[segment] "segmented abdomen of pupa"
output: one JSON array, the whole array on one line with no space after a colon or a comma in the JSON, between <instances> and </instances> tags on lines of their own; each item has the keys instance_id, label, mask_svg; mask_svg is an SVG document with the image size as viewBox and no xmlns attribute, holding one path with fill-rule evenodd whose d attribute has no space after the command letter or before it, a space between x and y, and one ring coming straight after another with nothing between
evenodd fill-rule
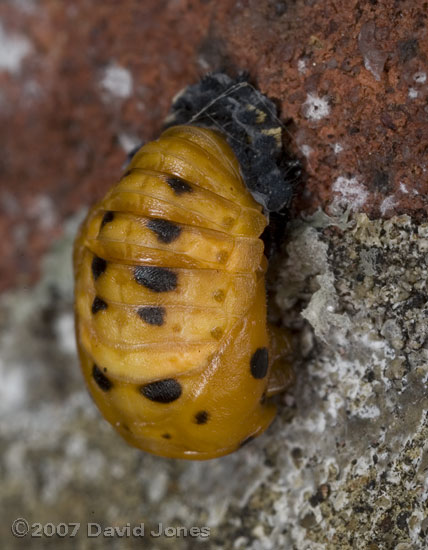
<instances>
[{"instance_id":1,"label":"segmented abdomen of pupa","mask_svg":"<svg viewBox=\"0 0 428 550\"><path fill-rule=\"evenodd\" d=\"M237 159L223 137L214 131L191 126L175 126L165 131L158 140L146 144L137 152L124 176L89 213L76 242L74 256L76 283L76 331L82 367L89 388L102 413L131 444L154 453L172 457L209 458L230 452L244 440L263 431L273 418L274 406L259 403L267 384L267 337L264 277L266 264L260 235L267 223L262 209L244 186Z\"/></svg>"}]
</instances>

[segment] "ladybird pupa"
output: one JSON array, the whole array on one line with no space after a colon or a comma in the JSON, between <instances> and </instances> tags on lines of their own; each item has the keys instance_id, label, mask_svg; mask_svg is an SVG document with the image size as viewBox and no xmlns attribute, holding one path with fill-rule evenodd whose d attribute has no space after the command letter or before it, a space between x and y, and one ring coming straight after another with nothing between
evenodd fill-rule
<instances>
[{"instance_id":1,"label":"ladybird pupa","mask_svg":"<svg viewBox=\"0 0 428 550\"><path fill-rule=\"evenodd\" d=\"M82 370L91 394L103 415L129 443L141 449L161 456L203 460L228 454L264 431L274 418L276 407L265 398L282 390L289 380L289 367L284 357L289 351L289 343L285 334L268 327L266 316L265 270L267 265L261 235L267 224L266 212L246 186L238 158L220 131L189 124L168 127L158 139L141 147L133 157L125 174L90 211L77 237L74 250L76 333Z\"/></svg>"}]
</instances>

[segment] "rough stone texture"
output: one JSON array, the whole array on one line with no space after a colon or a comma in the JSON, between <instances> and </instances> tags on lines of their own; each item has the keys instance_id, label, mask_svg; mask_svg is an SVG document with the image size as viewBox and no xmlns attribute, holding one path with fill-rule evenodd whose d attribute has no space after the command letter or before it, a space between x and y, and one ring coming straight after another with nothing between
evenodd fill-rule
<instances>
[{"instance_id":1,"label":"rough stone texture","mask_svg":"<svg viewBox=\"0 0 428 550\"><path fill-rule=\"evenodd\" d=\"M427 4L423 2L313 0L291 2L255 1L131 1L95 3L89 0L70 2L11 0L0 3L0 174L1 288L16 287L0 297L0 534L3 548L44 547L97 548L173 548L323 550L422 550L427 547L428 525L427 312L428 226L426 222L427 170ZM272 275L270 312L295 332L297 384L280 402L280 414L266 434L231 456L201 464L155 458L127 447L101 418L85 391L75 356L72 313L71 244L83 209L108 188L135 142L156 136L174 93L209 69L249 69L254 82L280 106L291 148L304 159L305 183L296 192L294 219L283 256ZM77 538L12 538L10 522L20 516L33 522L82 522ZM146 523L145 539L85 537L88 521L114 527ZM210 527L210 538L149 536L160 521L165 526ZM29 287L41 266L42 277L36 286Z\"/></svg>"},{"instance_id":2,"label":"rough stone texture","mask_svg":"<svg viewBox=\"0 0 428 550\"><path fill-rule=\"evenodd\" d=\"M106 526L146 525L144 543L146 548L274 549L319 550L353 549L388 550L421 550L426 548L428 529L428 457L427 328L428 223L416 224L407 216L371 221L363 214L335 219L319 213L305 223L297 221L290 231L287 254L281 265L275 300L284 321L296 334L296 386L281 400L279 416L267 433L231 456L196 464L153 457L128 447L99 415L83 387L75 355L71 308L72 297L70 251L77 220L67 223L65 237L44 260L44 276L32 293L22 290L4 295L1 305L0 374L0 468L2 472L0 512L2 548L22 548L22 541L11 536L9 527L15 517L25 517L30 522L82 522L77 538L63 540L73 548L100 548L112 541L102 537L88 539L85 535L88 521ZM149 536L159 522L168 527L210 527L210 537L205 539ZM116 536L113 544L135 549L136 539ZM30 540L32 547L45 547L46 538Z\"/></svg>"}]
</instances>

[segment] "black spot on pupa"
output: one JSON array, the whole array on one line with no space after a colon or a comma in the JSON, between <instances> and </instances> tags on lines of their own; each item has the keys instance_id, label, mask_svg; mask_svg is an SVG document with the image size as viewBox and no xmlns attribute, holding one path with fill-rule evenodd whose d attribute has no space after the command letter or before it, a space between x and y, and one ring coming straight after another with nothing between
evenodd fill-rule
<instances>
[{"instance_id":1,"label":"black spot on pupa","mask_svg":"<svg viewBox=\"0 0 428 550\"><path fill-rule=\"evenodd\" d=\"M166 268L147 266L137 266L134 271L135 280L141 285L155 292L168 292L176 289L177 285L177 275L171 270Z\"/></svg>"},{"instance_id":2,"label":"black spot on pupa","mask_svg":"<svg viewBox=\"0 0 428 550\"><path fill-rule=\"evenodd\" d=\"M106 302L97 296L96 296L93 301L91 310L93 315L100 311L107 309L108 305Z\"/></svg>"},{"instance_id":3,"label":"black spot on pupa","mask_svg":"<svg viewBox=\"0 0 428 550\"><path fill-rule=\"evenodd\" d=\"M167 178L167 180L166 180L168 184L173 190L177 195L181 195L185 193L189 193L192 192L192 188L190 184L186 181L178 177L172 176Z\"/></svg>"},{"instance_id":4,"label":"black spot on pupa","mask_svg":"<svg viewBox=\"0 0 428 550\"><path fill-rule=\"evenodd\" d=\"M268 352L267 348L263 347L264 348L258 348L255 352L251 358L250 363L250 367L252 376L257 379L261 379L265 377L267 373L268 369Z\"/></svg>"},{"instance_id":5,"label":"black spot on pupa","mask_svg":"<svg viewBox=\"0 0 428 550\"><path fill-rule=\"evenodd\" d=\"M106 211L104 214L104 215L101 222L100 229L102 229L106 224L111 222L114 218L114 212L110 211Z\"/></svg>"},{"instance_id":6,"label":"black spot on pupa","mask_svg":"<svg viewBox=\"0 0 428 550\"><path fill-rule=\"evenodd\" d=\"M248 443L255 439L255 436L252 435L246 438L239 444L239 448L241 448L247 444Z\"/></svg>"},{"instance_id":7,"label":"black spot on pupa","mask_svg":"<svg viewBox=\"0 0 428 550\"><path fill-rule=\"evenodd\" d=\"M100 277L98 276L102 275L105 271L107 266L107 261L97 256L94 256L92 263L92 273L95 281L96 280Z\"/></svg>"},{"instance_id":8,"label":"black spot on pupa","mask_svg":"<svg viewBox=\"0 0 428 550\"><path fill-rule=\"evenodd\" d=\"M171 434L167 433L163 433L165 434L162 434L162 438L167 439L171 439Z\"/></svg>"},{"instance_id":9,"label":"black spot on pupa","mask_svg":"<svg viewBox=\"0 0 428 550\"><path fill-rule=\"evenodd\" d=\"M147 323L151 325L159 326L163 325L166 311L164 307L148 306L139 308L137 312L140 318Z\"/></svg>"},{"instance_id":10,"label":"black spot on pupa","mask_svg":"<svg viewBox=\"0 0 428 550\"><path fill-rule=\"evenodd\" d=\"M92 375L96 383L101 390L105 392L109 391L113 386L113 384L107 376L100 370L98 366L94 364L93 367L92 371Z\"/></svg>"},{"instance_id":11,"label":"black spot on pupa","mask_svg":"<svg viewBox=\"0 0 428 550\"><path fill-rule=\"evenodd\" d=\"M170 403L176 400L181 396L182 390L181 385L174 379L166 379L150 383L140 387L139 391L147 398L158 403Z\"/></svg>"},{"instance_id":12,"label":"black spot on pupa","mask_svg":"<svg viewBox=\"0 0 428 550\"><path fill-rule=\"evenodd\" d=\"M209 415L207 411L203 410L195 414L195 416L194 416L196 424L202 425L200 424L206 424L209 418Z\"/></svg>"},{"instance_id":13,"label":"black spot on pupa","mask_svg":"<svg viewBox=\"0 0 428 550\"><path fill-rule=\"evenodd\" d=\"M181 228L177 225L167 220L162 219L158 218L152 218L147 222L147 227L155 233L159 241L166 244L169 244L174 241L178 238L181 232Z\"/></svg>"}]
</instances>

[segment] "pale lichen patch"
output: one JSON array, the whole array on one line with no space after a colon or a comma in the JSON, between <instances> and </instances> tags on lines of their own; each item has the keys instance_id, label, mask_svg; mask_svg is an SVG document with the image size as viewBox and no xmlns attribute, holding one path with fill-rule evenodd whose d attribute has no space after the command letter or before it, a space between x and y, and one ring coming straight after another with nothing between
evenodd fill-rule
<instances>
[{"instance_id":1,"label":"pale lichen patch","mask_svg":"<svg viewBox=\"0 0 428 550\"><path fill-rule=\"evenodd\" d=\"M19 73L23 60L32 52L33 47L29 39L23 35L15 33L9 33L0 22L0 71L5 71L15 75Z\"/></svg>"},{"instance_id":2,"label":"pale lichen patch","mask_svg":"<svg viewBox=\"0 0 428 550\"><path fill-rule=\"evenodd\" d=\"M330 114L330 106L326 97L320 97L314 94L308 94L306 100L302 106L303 115L307 118L314 121L318 121L326 117Z\"/></svg>"},{"instance_id":3,"label":"pale lichen patch","mask_svg":"<svg viewBox=\"0 0 428 550\"><path fill-rule=\"evenodd\" d=\"M127 69L114 62L105 69L100 83L103 90L109 97L123 100L131 96L133 88L133 80L131 72Z\"/></svg>"}]
</instances>

